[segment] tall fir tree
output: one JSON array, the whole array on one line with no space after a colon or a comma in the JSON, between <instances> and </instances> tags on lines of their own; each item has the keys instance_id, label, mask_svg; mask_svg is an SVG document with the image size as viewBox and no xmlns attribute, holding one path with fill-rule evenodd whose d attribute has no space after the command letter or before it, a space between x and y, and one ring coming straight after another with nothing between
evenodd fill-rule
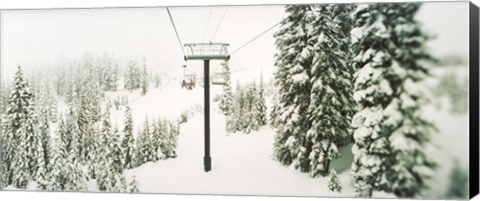
<instances>
[{"instance_id":1,"label":"tall fir tree","mask_svg":"<svg viewBox=\"0 0 480 201\"><path fill-rule=\"evenodd\" d=\"M258 96L256 103L256 106L255 106L258 112L257 119L257 120L259 123L259 125L266 125L267 123L267 108L265 98L265 94L263 75L263 71L260 76L260 80Z\"/></svg>"},{"instance_id":2,"label":"tall fir tree","mask_svg":"<svg viewBox=\"0 0 480 201\"><path fill-rule=\"evenodd\" d=\"M255 80L247 89L247 93L245 95L245 103L244 107L245 121L245 127L244 132L248 134L252 131L256 131L258 130L260 125L259 118L260 114L257 105L258 99Z\"/></svg>"},{"instance_id":3,"label":"tall fir tree","mask_svg":"<svg viewBox=\"0 0 480 201\"><path fill-rule=\"evenodd\" d=\"M309 78L310 78L313 64L314 47L315 43L312 40L312 21L315 20L311 5L290 5L286 7L287 17L281 22L279 30L274 34L277 51L275 55L275 65L277 68L274 74L276 91L278 94L278 100L276 109L276 134L274 144L274 157L283 164L288 165L292 164L303 172L309 172L309 154L312 149L312 142L306 137L306 133L312 126L307 114L310 103L310 92L312 87Z\"/></svg>"},{"instance_id":4,"label":"tall fir tree","mask_svg":"<svg viewBox=\"0 0 480 201\"><path fill-rule=\"evenodd\" d=\"M132 90L140 88L140 85L141 71L138 65L138 62L133 60L130 60L127 68L127 72L125 73L124 82L124 88L130 91L131 92Z\"/></svg>"},{"instance_id":5,"label":"tall fir tree","mask_svg":"<svg viewBox=\"0 0 480 201\"><path fill-rule=\"evenodd\" d=\"M16 188L21 189L26 189L29 182L32 176L30 173L30 169L29 158L27 150L29 145L28 146L28 141L26 137L27 136L25 127L22 127L17 131L19 135L18 144L18 151L17 151L14 159L11 163L12 167L11 168L12 174L11 185Z\"/></svg>"},{"instance_id":6,"label":"tall fir tree","mask_svg":"<svg viewBox=\"0 0 480 201\"><path fill-rule=\"evenodd\" d=\"M219 106L219 107L223 114L227 116L231 114L233 109L233 95L231 83L231 74L229 66L227 62L228 61L225 61L221 63L223 69L225 85L224 83L223 87L223 91Z\"/></svg>"},{"instance_id":7,"label":"tall fir tree","mask_svg":"<svg viewBox=\"0 0 480 201\"><path fill-rule=\"evenodd\" d=\"M371 4L358 11L355 17L358 31L353 48L356 55L354 60L355 74L354 97L359 106L358 111L353 118L353 124L356 128L354 135L355 144L352 149L354 156L354 162L352 166L352 173L354 184L358 196L369 197L375 189L393 193L400 197L413 197L419 195L426 187L426 180L435 164L428 156L426 152L429 148L430 135L433 130L433 125L422 118L420 114L421 106L427 102L421 89L421 83L429 74L429 69L423 65L433 58L426 52L425 43L429 38L422 31L414 16L422 4L416 3L403 3L401 4Z\"/></svg>"},{"instance_id":8,"label":"tall fir tree","mask_svg":"<svg viewBox=\"0 0 480 201\"><path fill-rule=\"evenodd\" d=\"M149 122L147 117L144 123L144 127L142 131L140 131L139 136L137 140L136 151L137 151L135 156L137 160L137 166L139 166L145 163L150 161L154 161L156 157L154 156L156 155L154 152L155 148L153 147L151 131Z\"/></svg>"},{"instance_id":9,"label":"tall fir tree","mask_svg":"<svg viewBox=\"0 0 480 201\"><path fill-rule=\"evenodd\" d=\"M131 111L129 105L127 104L125 112L124 128L123 129L124 136L121 145L122 150L124 157L124 167L125 169L129 169L134 167L136 163L134 154L135 152L135 140L133 136L133 123Z\"/></svg>"},{"instance_id":10,"label":"tall fir tree","mask_svg":"<svg viewBox=\"0 0 480 201\"><path fill-rule=\"evenodd\" d=\"M141 94L145 96L148 91L149 85L149 81L150 81L145 57L143 59L143 66L141 77Z\"/></svg>"},{"instance_id":11,"label":"tall fir tree","mask_svg":"<svg viewBox=\"0 0 480 201\"><path fill-rule=\"evenodd\" d=\"M2 157L4 164L5 173L4 178L5 185L13 184L18 187L25 187L31 175L33 162L29 160L32 160L30 153L37 153L32 143L34 139L36 128L33 103L34 97L24 76L21 67L19 66L15 76L9 96L5 119L2 126L2 147L3 153Z\"/></svg>"},{"instance_id":12,"label":"tall fir tree","mask_svg":"<svg viewBox=\"0 0 480 201\"><path fill-rule=\"evenodd\" d=\"M117 172L122 173L124 169L123 160L124 162L123 158L121 146L120 136L117 125L116 127L115 125L111 138L110 154L112 158L112 165L113 169Z\"/></svg>"},{"instance_id":13,"label":"tall fir tree","mask_svg":"<svg viewBox=\"0 0 480 201\"><path fill-rule=\"evenodd\" d=\"M311 42L315 42L311 48L314 50L312 68L310 72L310 80L311 86L310 97L310 104L307 112L308 120L311 124L306 137L309 142L313 142L311 151L308 155L310 162L310 173L313 177L319 174L326 177L330 172L330 162L339 155L338 148L350 139L351 128L350 127L351 117L353 112L352 75L350 47L350 33L353 24L350 15L356 6L343 4L326 4L322 5L313 6L313 14L315 19L312 24L313 28L312 35L319 36Z\"/></svg>"}]
</instances>

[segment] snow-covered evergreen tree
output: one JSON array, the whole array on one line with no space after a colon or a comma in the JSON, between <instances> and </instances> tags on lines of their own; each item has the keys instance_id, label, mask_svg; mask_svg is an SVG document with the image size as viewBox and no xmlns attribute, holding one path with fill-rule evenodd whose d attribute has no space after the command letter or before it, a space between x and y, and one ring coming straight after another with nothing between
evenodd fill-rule
<instances>
[{"instance_id":1,"label":"snow-covered evergreen tree","mask_svg":"<svg viewBox=\"0 0 480 201\"><path fill-rule=\"evenodd\" d=\"M246 91L243 109L245 117L244 122L245 123L243 131L248 134L252 131L257 131L260 125L259 119L260 113L257 106L258 99L255 81L248 87Z\"/></svg>"},{"instance_id":2,"label":"snow-covered evergreen tree","mask_svg":"<svg viewBox=\"0 0 480 201\"><path fill-rule=\"evenodd\" d=\"M67 165L65 168L69 170L67 170L65 187L64 191L75 192L87 191L86 181L86 177L83 171L82 165L74 155L68 155L67 158Z\"/></svg>"},{"instance_id":3,"label":"snow-covered evergreen tree","mask_svg":"<svg viewBox=\"0 0 480 201\"><path fill-rule=\"evenodd\" d=\"M233 95L231 83L231 73L227 61L225 61L221 63L223 69L225 85L223 85L223 91L222 96L220 100L219 107L223 114L227 116L231 114L233 109Z\"/></svg>"},{"instance_id":4,"label":"snow-covered evergreen tree","mask_svg":"<svg viewBox=\"0 0 480 201\"><path fill-rule=\"evenodd\" d=\"M144 56L143 61L143 67L141 77L141 94L145 96L148 91L149 85L149 75L147 70L147 66L146 61Z\"/></svg>"},{"instance_id":5,"label":"snow-covered evergreen tree","mask_svg":"<svg viewBox=\"0 0 480 201\"><path fill-rule=\"evenodd\" d=\"M165 159L166 157L166 155L164 154L162 149L164 145L163 145L165 142L165 137L163 133L164 129L161 120L156 121L155 119L152 124L152 129L153 127L152 133L152 137L153 151L155 154L155 160Z\"/></svg>"},{"instance_id":6,"label":"snow-covered evergreen tree","mask_svg":"<svg viewBox=\"0 0 480 201\"><path fill-rule=\"evenodd\" d=\"M259 123L259 125L266 125L267 123L267 108L265 99L264 94L264 85L263 74L262 72L260 76L260 80L258 96L256 103L256 110L258 111L257 120Z\"/></svg>"},{"instance_id":7,"label":"snow-covered evergreen tree","mask_svg":"<svg viewBox=\"0 0 480 201\"><path fill-rule=\"evenodd\" d=\"M46 120L46 115L41 114L41 117L39 121L41 140L41 149L40 151L43 157L40 157L36 159L39 160L43 160L38 162L37 161L38 168L44 168L46 170L38 170L41 171L46 171L47 174L41 175L37 172L37 178L41 177L45 179L48 178L48 173L50 169L51 164L52 152L52 145L51 140L49 123ZM42 166L40 163L42 163L43 167ZM41 190L45 190L47 189L43 189Z\"/></svg>"},{"instance_id":8,"label":"snow-covered evergreen tree","mask_svg":"<svg viewBox=\"0 0 480 201\"><path fill-rule=\"evenodd\" d=\"M276 133L274 145L274 156L283 164L288 165L293 164L303 172L308 172L310 169L309 155L312 150L312 142L306 136L307 131L311 128L311 121L309 121L308 111L310 104L310 93L312 86L310 80L313 63L314 47L315 43L311 39L319 36L312 36L313 27L312 21L315 20L312 6L308 5L290 5L286 7L287 17L281 22L279 30L274 34L277 51L275 58L276 73L274 74L276 91L278 95L278 100L276 109Z\"/></svg>"},{"instance_id":9,"label":"snow-covered evergreen tree","mask_svg":"<svg viewBox=\"0 0 480 201\"><path fill-rule=\"evenodd\" d=\"M245 107L246 104L244 104L246 99L244 90L242 88L238 82L237 85L234 97L233 108L232 113L228 116L227 117L226 128L228 132L232 132L243 131L244 129L246 124L245 113L246 108Z\"/></svg>"},{"instance_id":10,"label":"snow-covered evergreen tree","mask_svg":"<svg viewBox=\"0 0 480 201\"><path fill-rule=\"evenodd\" d=\"M101 88L105 91L115 91L117 90L118 70L118 64L115 64L115 62L113 58L108 56L109 55L104 55L101 61L100 77L99 81L100 81Z\"/></svg>"},{"instance_id":11,"label":"snow-covered evergreen tree","mask_svg":"<svg viewBox=\"0 0 480 201\"><path fill-rule=\"evenodd\" d=\"M33 104L34 98L32 93L24 76L20 66L19 66L15 76L11 91L9 96L7 109L5 119L2 126L2 158L5 165L5 184L8 185L12 184L17 187L25 188L31 175L30 174L33 170L31 158L31 153L37 153L36 147L34 147L33 140L39 138L34 138L38 132L34 133L38 127L34 113L34 108Z\"/></svg>"},{"instance_id":12,"label":"snow-covered evergreen tree","mask_svg":"<svg viewBox=\"0 0 480 201\"><path fill-rule=\"evenodd\" d=\"M60 139L56 139L58 140L53 144L55 144L55 148L53 150L52 162L51 173L51 182L49 186L49 191L61 191L65 189L66 180L68 172L67 170L66 172L67 161L64 157L61 149L65 149L65 145L61 145L63 144Z\"/></svg>"},{"instance_id":13,"label":"snow-covered evergreen tree","mask_svg":"<svg viewBox=\"0 0 480 201\"><path fill-rule=\"evenodd\" d=\"M135 152L135 140L133 136L133 123L131 111L129 106L127 103L125 114L124 126L123 131L124 135L121 146L124 157L124 167L125 169L129 169L134 167L136 163L134 154Z\"/></svg>"},{"instance_id":14,"label":"snow-covered evergreen tree","mask_svg":"<svg viewBox=\"0 0 480 201\"><path fill-rule=\"evenodd\" d=\"M333 170L330 170L329 179L328 188L333 192L338 191L336 192L341 192L342 187L341 187L339 179L335 170L331 169Z\"/></svg>"},{"instance_id":15,"label":"snow-covered evergreen tree","mask_svg":"<svg viewBox=\"0 0 480 201\"><path fill-rule=\"evenodd\" d=\"M112 158L112 168L117 172L123 172L124 168L123 161L123 155L121 145L120 136L117 125L116 127L115 125L110 142L111 144L110 150L110 154Z\"/></svg>"},{"instance_id":16,"label":"snow-covered evergreen tree","mask_svg":"<svg viewBox=\"0 0 480 201\"><path fill-rule=\"evenodd\" d=\"M273 94L271 99L272 103L271 109L268 115L268 121L269 125L273 128L276 128L277 126L277 121L279 106L278 101L278 97L276 93L274 94Z\"/></svg>"},{"instance_id":17,"label":"snow-covered evergreen tree","mask_svg":"<svg viewBox=\"0 0 480 201\"><path fill-rule=\"evenodd\" d=\"M27 136L25 127L22 127L17 131L19 135L18 144L18 149L15 155L14 161L11 162L11 167L10 167L12 172L11 185L16 188L22 189L26 189L28 184L30 180L33 175L30 174L30 169L29 158L27 150L29 145L28 146L28 141L26 137Z\"/></svg>"},{"instance_id":18,"label":"snow-covered evergreen tree","mask_svg":"<svg viewBox=\"0 0 480 201\"><path fill-rule=\"evenodd\" d=\"M137 166L139 166L145 163L150 161L154 161L157 158L156 155L155 149L152 142L152 135L148 119L147 117L144 123L144 127L142 131L140 131L139 136L136 142L137 142L136 151L137 151L135 156L137 160Z\"/></svg>"},{"instance_id":19,"label":"snow-covered evergreen tree","mask_svg":"<svg viewBox=\"0 0 480 201\"><path fill-rule=\"evenodd\" d=\"M43 190L41 191L49 190L50 186L50 179L51 181L49 169L50 168L45 160L46 158L45 156L41 156L37 158L37 162L36 163L38 166L36 171L36 175L34 177L36 181L37 185L37 190ZM43 149L44 149L43 146L39 146L40 148L39 152L41 153L45 153Z\"/></svg>"},{"instance_id":20,"label":"snow-covered evergreen tree","mask_svg":"<svg viewBox=\"0 0 480 201\"><path fill-rule=\"evenodd\" d=\"M133 177L131 182L129 183L127 188L127 192L132 193L138 193L139 191L137 181L135 177Z\"/></svg>"},{"instance_id":21,"label":"snow-covered evergreen tree","mask_svg":"<svg viewBox=\"0 0 480 201\"><path fill-rule=\"evenodd\" d=\"M29 174L32 178L31 179L35 180L34 176L37 174L36 172L38 168L37 162L37 158L43 157L42 142L42 137L38 127L38 120L35 111L32 107L29 111L25 120L25 139L27 144L25 150L27 155L27 159ZM20 140L24 140L21 137Z\"/></svg>"},{"instance_id":22,"label":"snow-covered evergreen tree","mask_svg":"<svg viewBox=\"0 0 480 201\"><path fill-rule=\"evenodd\" d=\"M163 150L165 155L168 157L166 158L174 158L177 156L176 153L176 148L179 132L179 127L178 123L168 122L166 121L168 120L163 120L162 122L163 132L167 134L167 138L166 143L167 145L165 150Z\"/></svg>"},{"instance_id":23,"label":"snow-covered evergreen tree","mask_svg":"<svg viewBox=\"0 0 480 201\"><path fill-rule=\"evenodd\" d=\"M128 65L127 70L126 74L125 72L124 84L124 88L130 91L140 88L141 71L138 65L138 62L131 60Z\"/></svg>"},{"instance_id":24,"label":"snow-covered evergreen tree","mask_svg":"<svg viewBox=\"0 0 480 201\"><path fill-rule=\"evenodd\" d=\"M114 174L113 167L113 157L111 149L113 147L112 140L110 117L109 106L107 103L102 119L102 126L99 139L101 145L98 149L97 161L96 166L97 172L98 174L96 180L98 186L101 191L106 191L112 184L110 177L111 174Z\"/></svg>"},{"instance_id":25,"label":"snow-covered evergreen tree","mask_svg":"<svg viewBox=\"0 0 480 201\"><path fill-rule=\"evenodd\" d=\"M317 36L312 47L307 47L313 49L313 62L309 77L311 85L310 92L310 102L307 114L310 128L307 132L307 141L312 142L312 150L308 155L310 162L310 174L313 176L320 174L324 176L328 175L330 171L330 162L339 155L338 149L345 141L350 140L350 123L353 110L352 75L353 71L350 65L350 33L353 24L350 16L354 8L352 5L340 4L325 4L312 7L315 17L315 19L311 26L315 27L311 33L312 35Z\"/></svg>"},{"instance_id":26,"label":"snow-covered evergreen tree","mask_svg":"<svg viewBox=\"0 0 480 201\"><path fill-rule=\"evenodd\" d=\"M426 150L428 150L432 125L421 117L420 112L421 106L426 103L421 83L428 75L429 70L423 64L431 58L425 49L425 43L428 38L420 29L420 25L414 17L421 4L415 3L403 3L401 4L371 4L359 10L356 14L358 34L355 35L353 48L355 52L354 67L356 68L354 97L359 106L358 112L353 116L353 124L356 128L354 135L355 144L352 149L354 156L354 162L352 166L352 175L358 196L371 196L373 190L380 190L391 192L400 197L412 197L421 193L426 187L425 181L429 176L434 163L427 155Z\"/></svg>"}]
</instances>

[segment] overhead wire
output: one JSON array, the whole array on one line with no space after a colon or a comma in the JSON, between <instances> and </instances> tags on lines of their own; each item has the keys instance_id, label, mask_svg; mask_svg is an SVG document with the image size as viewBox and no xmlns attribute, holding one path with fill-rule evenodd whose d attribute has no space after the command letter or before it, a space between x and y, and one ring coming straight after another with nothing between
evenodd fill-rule
<instances>
[{"instance_id":1,"label":"overhead wire","mask_svg":"<svg viewBox=\"0 0 480 201\"><path fill-rule=\"evenodd\" d=\"M230 54L231 55L237 52L252 42L259 38L263 35L271 30L280 24L283 21L280 21L278 22L264 31L257 35L253 38L242 45L238 48L232 51Z\"/></svg>"},{"instance_id":2,"label":"overhead wire","mask_svg":"<svg viewBox=\"0 0 480 201\"><path fill-rule=\"evenodd\" d=\"M271 30L280 24L283 21L279 21L267 29L257 35L250 40L246 42L242 45L236 49L231 52L230 55L232 55L237 52L239 51ZM186 56L184 48L180 38L171 13L168 7L166 9L169 16L169 18L173 27L178 41L182 51L183 55ZM212 42L215 37L220 27L229 8L227 7L224 12L218 24L212 37ZM207 20L207 24L205 28L203 39L203 43L204 42L210 21L212 10L210 7L209 14ZM216 70L220 65L215 68Z\"/></svg>"},{"instance_id":3,"label":"overhead wire","mask_svg":"<svg viewBox=\"0 0 480 201\"><path fill-rule=\"evenodd\" d=\"M167 12L170 20L173 27L178 41L184 57L186 56L184 48L178 33L177 29L173 20L172 16L168 7L166 7Z\"/></svg>"},{"instance_id":4,"label":"overhead wire","mask_svg":"<svg viewBox=\"0 0 480 201\"><path fill-rule=\"evenodd\" d=\"M217 33L222 23L227 12L229 8L230 7L226 7L226 8L216 28L212 37L211 41L212 41L214 40Z\"/></svg>"},{"instance_id":5,"label":"overhead wire","mask_svg":"<svg viewBox=\"0 0 480 201\"><path fill-rule=\"evenodd\" d=\"M212 7L210 7L209 10L209 14L207 19L207 23L205 29L202 41L203 44L205 41L206 36L209 25L212 12Z\"/></svg>"},{"instance_id":6,"label":"overhead wire","mask_svg":"<svg viewBox=\"0 0 480 201\"><path fill-rule=\"evenodd\" d=\"M267 33L274 28L280 24L283 20L280 21L276 23L272 26L267 29L254 37L250 40L245 43L238 48L231 52L230 55L232 55L248 45L249 44L251 43L262 36L263 35ZM219 68L222 65L217 65L219 66L215 67L215 70Z\"/></svg>"}]
</instances>

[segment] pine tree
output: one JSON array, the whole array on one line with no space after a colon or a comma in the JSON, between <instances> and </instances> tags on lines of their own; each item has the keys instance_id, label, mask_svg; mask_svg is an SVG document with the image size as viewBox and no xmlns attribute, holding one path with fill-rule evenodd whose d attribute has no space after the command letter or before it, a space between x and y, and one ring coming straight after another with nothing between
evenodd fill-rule
<instances>
[{"instance_id":1,"label":"pine tree","mask_svg":"<svg viewBox=\"0 0 480 201\"><path fill-rule=\"evenodd\" d=\"M227 61L225 61L221 63L221 64L223 68L224 77L225 81L225 85L223 85L223 93L221 98L219 107L223 114L227 116L231 114L233 109L233 94L231 84L231 74Z\"/></svg>"},{"instance_id":2,"label":"pine tree","mask_svg":"<svg viewBox=\"0 0 480 201\"><path fill-rule=\"evenodd\" d=\"M342 187L341 187L339 179L335 170L331 169L329 177L330 177L328 185L328 188L333 192L338 191L336 192L341 192Z\"/></svg>"},{"instance_id":3,"label":"pine tree","mask_svg":"<svg viewBox=\"0 0 480 201\"><path fill-rule=\"evenodd\" d=\"M37 185L37 189L43 191L48 190L50 187L50 182L51 178L50 177L50 173L48 170L49 168L47 162L46 162L44 157L38 157L37 160L38 169L37 169L35 177ZM41 148L40 152L44 152L42 145Z\"/></svg>"},{"instance_id":4,"label":"pine tree","mask_svg":"<svg viewBox=\"0 0 480 201\"><path fill-rule=\"evenodd\" d=\"M135 177L133 177L131 182L128 185L127 192L132 193L138 193L139 191L137 181Z\"/></svg>"},{"instance_id":5,"label":"pine tree","mask_svg":"<svg viewBox=\"0 0 480 201\"><path fill-rule=\"evenodd\" d=\"M124 155L124 167L125 169L129 169L134 167L136 163L135 161L134 154L135 149L134 148L135 144L135 140L133 136L133 124L132 117L129 105L127 104L125 113L124 130L123 128L124 137L122 141L121 147L123 151L122 151Z\"/></svg>"},{"instance_id":6,"label":"pine tree","mask_svg":"<svg viewBox=\"0 0 480 201\"><path fill-rule=\"evenodd\" d=\"M140 86L140 82L141 72L139 69L137 61L130 60L128 66L126 74L125 72L124 84L124 88L130 91L130 92L135 89L138 89Z\"/></svg>"},{"instance_id":7,"label":"pine tree","mask_svg":"<svg viewBox=\"0 0 480 201\"><path fill-rule=\"evenodd\" d=\"M269 125L273 128L276 128L277 126L277 122L278 114L279 106L277 94L274 93L272 96L272 103L271 110L268 116L268 121Z\"/></svg>"},{"instance_id":8,"label":"pine tree","mask_svg":"<svg viewBox=\"0 0 480 201\"><path fill-rule=\"evenodd\" d=\"M307 115L311 126L307 132L307 140L312 142L312 150L308 155L310 162L310 174L313 176L320 174L324 176L328 175L330 171L330 162L339 155L338 148L345 141L350 139L350 123L353 110L352 77L352 69L350 66L350 33L352 25L352 20L350 16L354 8L352 5L332 4L313 6L315 18L312 26L317 27L311 34L318 36L313 42L314 60L310 75L310 83L312 83L310 94L310 103Z\"/></svg>"},{"instance_id":9,"label":"pine tree","mask_svg":"<svg viewBox=\"0 0 480 201\"><path fill-rule=\"evenodd\" d=\"M26 130L23 126L18 132L19 136L20 136L18 144L18 151L15 156L15 160L11 162L12 168L11 166L12 175L11 184L16 188L22 189L26 189L32 175L30 175L30 167L28 154L27 150L28 146L28 142L26 138Z\"/></svg>"},{"instance_id":10,"label":"pine tree","mask_svg":"<svg viewBox=\"0 0 480 201\"><path fill-rule=\"evenodd\" d=\"M356 67L354 97L359 106L359 111L353 116L353 124L356 128L354 135L355 144L352 149L354 156L354 162L352 166L352 174L354 183L358 196L370 197L375 189L391 192L400 197L413 197L421 193L426 187L425 182L435 164L425 152L429 145L433 125L421 118L420 113L421 106L427 101L423 94L420 82L427 77L429 71L423 64L432 58L425 50L425 43L428 38L420 29L420 25L414 17L421 4L415 3L403 4L372 4L356 12L357 28L361 30L355 40L353 48L355 53L354 67Z\"/></svg>"},{"instance_id":11,"label":"pine tree","mask_svg":"<svg viewBox=\"0 0 480 201\"><path fill-rule=\"evenodd\" d=\"M118 128L116 125L114 128L113 136L112 134L111 141L110 154L112 158L112 166L114 170L115 171L121 173L122 173L124 169L123 160L122 150L121 145L119 133Z\"/></svg>"},{"instance_id":12,"label":"pine tree","mask_svg":"<svg viewBox=\"0 0 480 201\"><path fill-rule=\"evenodd\" d=\"M39 185L40 190L48 190L48 186L49 174L51 168L52 152L52 146L50 134L50 130L48 122L46 120L46 115L42 114L43 118L40 119L40 131L41 139L38 141L42 144L38 147L41 147L38 152L42 155L41 156L37 158L37 162L38 168L36 176L38 185Z\"/></svg>"},{"instance_id":13,"label":"pine tree","mask_svg":"<svg viewBox=\"0 0 480 201\"><path fill-rule=\"evenodd\" d=\"M233 105L232 112L229 116L227 116L226 128L228 132L233 132L242 131L244 128L244 123L245 119L244 115L245 113L244 102L245 100L244 93L239 83L237 82L236 92L235 92Z\"/></svg>"},{"instance_id":14,"label":"pine tree","mask_svg":"<svg viewBox=\"0 0 480 201\"><path fill-rule=\"evenodd\" d=\"M264 94L264 88L263 73L261 73L260 78L259 91L257 100L256 104L256 108L258 112L257 119L257 120L259 123L259 125L266 125L267 123L267 109Z\"/></svg>"},{"instance_id":15,"label":"pine tree","mask_svg":"<svg viewBox=\"0 0 480 201\"><path fill-rule=\"evenodd\" d=\"M155 156L154 149L152 146L152 142L150 129L150 125L147 117L144 123L144 127L142 131L140 132L139 137L137 141L137 151L136 155L135 155L138 161L137 162L137 166L139 166L147 162L152 161L154 160Z\"/></svg>"},{"instance_id":16,"label":"pine tree","mask_svg":"<svg viewBox=\"0 0 480 201\"><path fill-rule=\"evenodd\" d=\"M314 45L312 38L317 38L310 33L312 20L315 20L311 5L290 5L286 7L287 17L281 22L279 30L274 34L277 51L275 58L276 71L274 75L275 81L275 86L278 96L277 114L275 122L277 126L274 147L274 152L275 158L283 164L288 165L292 164L303 172L309 172L309 168L310 162L308 157L312 149L312 142L306 136L307 131L312 127L311 123L307 114L310 103L310 93L312 86L309 80L313 65Z\"/></svg>"},{"instance_id":17,"label":"pine tree","mask_svg":"<svg viewBox=\"0 0 480 201\"><path fill-rule=\"evenodd\" d=\"M61 136L60 139L55 142L55 149L53 149L52 165L51 170L51 182L49 185L49 191L63 191L67 182L67 178L69 173L66 167L68 164L63 152L66 148L64 143L61 142Z\"/></svg>"},{"instance_id":18,"label":"pine tree","mask_svg":"<svg viewBox=\"0 0 480 201\"><path fill-rule=\"evenodd\" d=\"M143 70L141 76L141 90L142 88L141 94L145 96L148 91L149 83L149 75L147 69L147 67L146 62L144 57L143 59Z\"/></svg>"},{"instance_id":19,"label":"pine tree","mask_svg":"<svg viewBox=\"0 0 480 201\"><path fill-rule=\"evenodd\" d=\"M19 66L15 76L11 91L9 96L5 119L2 126L2 157L4 164L5 173L4 178L5 185L13 184L18 187L26 187L26 184L30 176L29 174L32 169L29 152L33 152L34 147L28 143L32 141L34 134L33 132L36 126L35 122L33 102L34 100L33 93L31 92L27 82L24 78L23 73L20 66ZM27 123L33 123L30 125Z\"/></svg>"},{"instance_id":20,"label":"pine tree","mask_svg":"<svg viewBox=\"0 0 480 201\"><path fill-rule=\"evenodd\" d=\"M244 111L245 117L245 126L244 132L248 134L252 131L257 131L259 127L260 123L258 117L260 116L258 108L256 107L258 99L257 101L257 97L256 85L254 81L248 88L245 97Z\"/></svg>"},{"instance_id":21,"label":"pine tree","mask_svg":"<svg viewBox=\"0 0 480 201\"><path fill-rule=\"evenodd\" d=\"M67 158L67 172L66 176L65 191L74 192L86 191L87 189L85 176L81 165L76 156L72 155L68 155Z\"/></svg>"},{"instance_id":22,"label":"pine tree","mask_svg":"<svg viewBox=\"0 0 480 201\"><path fill-rule=\"evenodd\" d=\"M25 149L27 156L27 160L29 173L32 177L32 180L35 180L34 176L38 173L36 173L38 166L36 158L43 157L42 142L42 137L40 132L38 128L38 121L36 116L35 111L32 107L29 111L28 115L25 122L25 138L27 144ZM19 140L23 140L22 138Z\"/></svg>"},{"instance_id":23,"label":"pine tree","mask_svg":"<svg viewBox=\"0 0 480 201\"><path fill-rule=\"evenodd\" d=\"M114 173L113 170L113 158L111 148L113 147L111 138L112 136L111 131L110 114L109 109L110 107L107 103L102 119L102 126L100 134L100 144L103 145L99 147L98 158L96 166L97 171L98 175L96 181L98 186L101 191L105 191L111 186L110 175Z\"/></svg>"},{"instance_id":24,"label":"pine tree","mask_svg":"<svg viewBox=\"0 0 480 201\"><path fill-rule=\"evenodd\" d=\"M163 120L162 123L163 133L166 133L168 137L166 141L167 145L168 148L165 151L166 156L169 158L174 158L177 156L176 153L176 148L178 137L179 131L178 127L178 123L176 124L171 122L167 122L167 120Z\"/></svg>"}]
</instances>

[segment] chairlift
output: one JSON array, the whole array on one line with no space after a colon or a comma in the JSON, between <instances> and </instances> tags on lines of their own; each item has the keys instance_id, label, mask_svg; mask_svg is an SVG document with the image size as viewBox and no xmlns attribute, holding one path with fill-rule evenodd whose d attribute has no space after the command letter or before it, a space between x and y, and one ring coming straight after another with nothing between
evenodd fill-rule
<instances>
[{"instance_id":1,"label":"chairlift","mask_svg":"<svg viewBox=\"0 0 480 201\"><path fill-rule=\"evenodd\" d=\"M196 84L196 75L194 74L188 74L183 77L182 82L181 84L182 88L189 90L193 90L191 89L195 88Z\"/></svg>"},{"instance_id":2,"label":"chairlift","mask_svg":"<svg viewBox=\"0 0 480 201\"><path fill-rule=\"evenodd\" d=\"M226 81L225 77L226 77L224 72L218 72L214 74L213 75L211 79L211 83L214 85L226 85Z\"/></svg>"},{"instance_id":3,"label":"chairlift","mask_svg":"<svg viewBox=\"0 0 480 201\"><path fill-rule=\"evenodd\" d=\"M196 75L194 74L187 74L186 71L187 65L183 65L182 67L184 68L182 81L181 82L181 86L183 89L192 90L196 85Z\"/></svg>"}]
</instances>

